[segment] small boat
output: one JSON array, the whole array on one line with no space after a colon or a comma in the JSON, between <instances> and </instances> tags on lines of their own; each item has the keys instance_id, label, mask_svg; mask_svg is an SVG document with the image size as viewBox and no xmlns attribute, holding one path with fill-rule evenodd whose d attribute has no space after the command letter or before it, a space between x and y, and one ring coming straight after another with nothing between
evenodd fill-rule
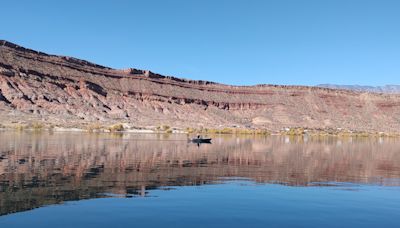
<instances>
[{"instance_id":1,"label":"small boat","mask_svg":"<svg viewBox=\"0 0 400 228\"><path fill-rule=\"evenodd\" d=\"M200 144L201 143L211 143L211 140L213 139L209 138L194 138L190 140L192 141L191 142Z\"/></svg>"}]
</instances>

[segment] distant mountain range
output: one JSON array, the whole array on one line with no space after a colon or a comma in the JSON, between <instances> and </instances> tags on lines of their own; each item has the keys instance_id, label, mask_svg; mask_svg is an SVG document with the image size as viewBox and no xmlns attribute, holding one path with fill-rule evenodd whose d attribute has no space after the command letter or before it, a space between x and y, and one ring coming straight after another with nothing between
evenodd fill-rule
<instances>
[{"instance_id":1,"label":"distant mountain range","mask_svg":"<svg viewBox=\"0 0 400 228\"><path fill-rule=\"evenodd\" d=\"M395 85L375 86L371 86L351 85L346 85L326 84L321 84L316 86L319 86L317 87L336 89L343 89L357 91L362 92L366 92L385 93L392 93L390 94L400 93L400 85Z\"/></svg>"}]
</instances>

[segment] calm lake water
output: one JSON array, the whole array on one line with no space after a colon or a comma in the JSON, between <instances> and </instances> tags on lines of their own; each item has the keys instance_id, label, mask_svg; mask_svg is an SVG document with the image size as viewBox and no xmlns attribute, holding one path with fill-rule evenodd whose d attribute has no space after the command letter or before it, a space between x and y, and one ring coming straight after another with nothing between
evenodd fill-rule
<instances>
[{"instance_id":1,"label":"calm lake water","mask_svg":"<svg viewBox=\"0 0 400 228\"><path fill-rule=\"evenodd\" d=\"M223 227L400 227L400 140L393 138L348 138L280 137L224 136L214 137L213 144L188 144L185 135L117 134L0 132L0 227Z\"/></svg>"}]
</instances>

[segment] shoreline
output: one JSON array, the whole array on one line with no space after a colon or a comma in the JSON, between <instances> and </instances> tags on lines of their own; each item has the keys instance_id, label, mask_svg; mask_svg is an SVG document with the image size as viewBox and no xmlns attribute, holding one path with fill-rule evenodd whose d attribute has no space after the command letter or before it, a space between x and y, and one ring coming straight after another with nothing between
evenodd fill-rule
<instances>
[{"instance_id":1,"label":"shoreline","mask_svg":"<svg viewBox=\"0 0 400 228\"><path fill-rule=\"evenodd\" d=\"M206 135L243 135L266 136L317 137L400 137L400 132L393 132L359 131L340 129L312 129L296 127L297 128L285 128L278 131L271 131L267 129L234 128L227 128L211 129L205 128L199 129L187 127L187 128L164 126L127 127L122 124L117 124L106 127L102 126L98 126L94 128L89 126L85 128L75 127L47 126L41 125L11 125L5 126L0 124L0 131L36 132L65 132L100 133L115 133L122 134L126 133L141 134L182 134L193 135L197 134Z\"/></svg>"}]
</instances>

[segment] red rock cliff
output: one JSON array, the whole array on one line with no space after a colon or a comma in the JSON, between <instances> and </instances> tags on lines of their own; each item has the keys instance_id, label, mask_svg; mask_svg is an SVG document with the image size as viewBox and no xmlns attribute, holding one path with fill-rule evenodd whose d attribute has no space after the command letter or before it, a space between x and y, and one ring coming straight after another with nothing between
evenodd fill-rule
<instances>
[{"instance_id":1,"label":"red rock cliff","mask_svg":"<svg viewBox=\"0 0 400 228\"><path fill-rule=\"evenodd\" d=\"M383 131L400 132L400 95L388 94L365 93L314 87L266 85L250 86L231 86L205 81L188 80L156 74L152 72L137 69L117 70L69 57L51 55L21 47L6 41L0 41L0 117L2 122L29 121L45 121L62 125L86 122L128 122L134 125L157 125L166 124L185 127L207 127L242 126L264 128L275 130L284 127L337 128L371 131Z\"/></svg>"}]
</instances>

